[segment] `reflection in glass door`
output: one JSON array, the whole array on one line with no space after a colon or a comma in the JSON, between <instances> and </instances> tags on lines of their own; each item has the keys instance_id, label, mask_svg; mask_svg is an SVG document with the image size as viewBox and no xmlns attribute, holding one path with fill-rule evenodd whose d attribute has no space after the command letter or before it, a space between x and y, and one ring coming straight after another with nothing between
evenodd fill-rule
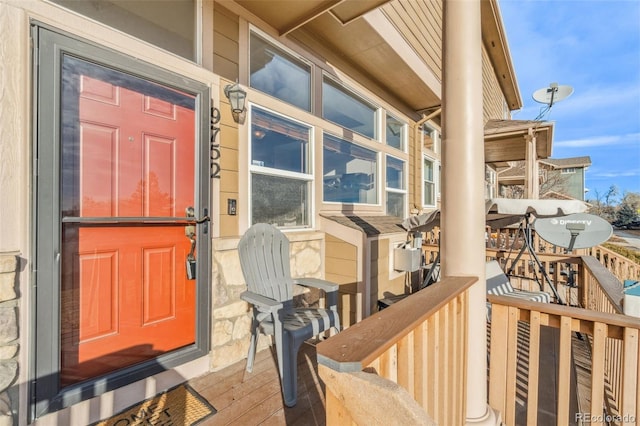
<instances>
[{"instance_id":1,"label":"reflection in glass door","mask_svg":"<svg viewBox=\"0 0 640 426\"><path fill-rule=\"evenodd\" d=\"M191 248L190 240L185 235L184 210L195 205L195 166L196 98L190 94L64 54L62 62L61 120L62 126L61 153L60 213L62 234L62 251L60 301L60 385L64 387L129 366L194 343L196 339L196 283L186 277L185 262Z\"/></svg>"}]
</instances>

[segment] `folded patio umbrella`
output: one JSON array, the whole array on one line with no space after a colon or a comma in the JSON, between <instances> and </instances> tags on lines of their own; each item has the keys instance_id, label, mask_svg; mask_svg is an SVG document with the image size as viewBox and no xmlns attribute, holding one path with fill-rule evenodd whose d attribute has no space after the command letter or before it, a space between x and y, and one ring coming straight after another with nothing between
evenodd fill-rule
<instances>
[{"instance_id":1,"label":"folded patio umbrella","mask_svg":"<svg viewBox=\"0 0 640 426\"><path fill-rule=\"evenodd\" d=\"M554 200L520 199L493 198L486 200L485 206L486 223L494 229L508 226L517 223L523 219L526 215L531 214L539 218L564 216L576 213L584 213L587 209L587 204L578 200ZM405 218L402 223L402 227L408 231L428 232L435 227L440 225L440 210L434 210Z\"/></svg>"}]
</instances>

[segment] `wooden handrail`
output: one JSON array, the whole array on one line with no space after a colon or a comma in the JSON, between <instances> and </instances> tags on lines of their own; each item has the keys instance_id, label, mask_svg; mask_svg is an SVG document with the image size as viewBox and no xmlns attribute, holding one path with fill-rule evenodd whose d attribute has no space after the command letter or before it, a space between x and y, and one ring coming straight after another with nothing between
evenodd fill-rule
<instances>
[{"instance_id":1,"label":"wooden handrail","mask_svg":"<svg viewBox=\"0 0 640 426\"><path fill-rule=\"evenodd\" d=\"M351 326L342 332L317 345L317 355L318 363L327 366L336 371L343 372L361 371L393 345L429 318L446 304L477 281L477 277L451 277L445 279L438 285L432 285Z\"/></svg>"},{"instance_id":2,"label":"wooden handrail","mask_svg":"<svg viewBox=\"0 0 640 426\"><path fill-rule=\"evenodd\" d=\"M616 313L623 313L622 303L624 296L623 288L619 280L603 265L596 259L591 256L581 256L582 261L586 271L585 275L591 275L598 284L602 291L609 301L614 309ZM591 305L588 301L585 307L589 307Z\"/></svg>"},{"instance_id":3,"label":"wooden handrail","mask_svg":"<svg viewBox=\"0 0 640 426\"><path fill-rule=\"evenodd\" d=\"M640 359L639 346L640 319L615 313L599 312L561 305L537 303L503 296L488 295L488 300L492 305L490 357L490 382L489 401L491 406L502 412L506 425L516 424L516 394L525 391L527 395L519 397L527 400L527 424L538 424L538 392L541 375L550 373L540 369L541 337L542 325L558 329L558 375L555 390L547 390L555 393L557 423L562 424L579 419L575 416L596 415L595 420L589 419L585 422L602 424L603 406L607 407L607 415L627 419L634 423L640 413L639 364ZM572 336L574 332L582 333L582 337L591 347L590 407L581 407L583 413L570 414L570 375L572 359ZM522 341L521 323L528 323L528 341Z\"/></svg>"},{"instance_id":4,"label":"wooden handrail","mask_svg":"<svg viewBox=\"0 0 640 426\"><path fill-rule=\"evenodd\" d=\"M636 327L640 328L640 319L630 316L594 311L580 308L548 303L533 302L506 296L502 296L487 294L487 300L491 303L493 303L515 307L525 311L529 311L534 310L538 312L559 317L562 316L569 316L577 320L586 321L607 323L614 331L618 328L632 327ZM543 325L557 326L551 318L548 323L541 324ZM609 331L613 338L620 334ZM577 329L575 331L586 331ZM522 319L529 319L525 317Z\"/></svg>"},{"instance_id":5,"label":"wooden handrail","mask_svg":"<svg viewBox=\"0 0 640 426\"><path fill-rule=\"evenodd\" d=\"M468 320L468 289L477 281L478 277L448 277L399 301L317 345L318 371L326 386L327 425L358 424L370 424L371 418L362 414L362 405L353 393L361 395L365 386L374 385L375 391L386 409L377 411L376 424L397 424L400 419L416 415L415 404L424 411L424 419L418 414L421 422L430 424L432 419L439 424L464 424L466 408L466 366L469 353L467 346ZM375 374L381 379L372 381L372 376L357 376L365 380L359 385L353 374L362 371ZM396 388L384 384L396 383ZM393 400L401 403L389 404ZM398 387L404 390L398 393Z\"/></svg>"}]
</instances>

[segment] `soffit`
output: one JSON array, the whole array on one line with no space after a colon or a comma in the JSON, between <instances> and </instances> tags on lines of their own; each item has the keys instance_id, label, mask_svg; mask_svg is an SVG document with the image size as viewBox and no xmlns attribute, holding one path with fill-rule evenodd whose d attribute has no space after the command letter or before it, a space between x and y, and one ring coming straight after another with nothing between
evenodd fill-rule
<instances>
[{"instance_id":1,"label":"soffit","mask_svg":"<svg viewBox=\"0 0 640 426\"><path fill-rule=\"evenodd\" d=\"M441 104L440 97L440 83L430 76L433 81L425 81L425 71L430 72L423 62L416 64L416 54L405 46L398 46L397 40L390 40L389 31L383 31L375 25L379 19L381 12L372 14L378 19L372 23L371 18L363 19L362 15L373 11L391 0L307 0L303 1L275 0L264 1L254 0L235 0L238 4L277 30L280 35L287 35L297 40L335 65L347 65L356 72L355 78L372 91L379 94L395 103L407 113L414 113L416 120L420 116L414 112L432 108Z\"/></svg>"},{"instance_id":2,"label":"soffit","mask_svg":"<svg viewBox=\"0 0 640 426\"><path fill-rule=\"evenodd\" d=\"M486 123L484 132L485 138L485 162L500 166L509 161L522 161L526 160L526 139L527 135L531 134L536 136L536 160L545 159L551 156L551 152L553 132L553 122L546 122L523 120L490 120Z\"/></svg>"},{"instance_id":3,"label":"soffit","mask_svg":"<svg viewBox=\"0 0 640 426\"><path fill-rule=\"evenodd\" d=\"M373 91L382 94L393 102L400 101L403 105L396 105L402 109L405 105L410 110L405 113L429 111L441 105L441 82L418 56L412 48L387 19L381 19L382 13L378 8L391 0L308 0L302 1L280 0L235 0L235 2L277 30L281 36L287 35L306 45L331 63L350 66L358 74L353 77ZM510 109L520 109L522 104L496 0L481 1L482 36Z\"/></svg>"},{"instance_id":4,"label":"soffit","mask_svg":"<svg viewBox=\"0 0 640 426\"><path fill-rule=\"evenodd\" d=\"M280 35L285 35L311 21L324 13L330 13L344 25L391 0L308 0L301 1L281 0L234 0L240 5L266 22L278 31Z\"/></svg>"},{"instance_id":5,"label":"soffit","mask_svg":"<svg viewBox=\"0 0 640 426\"><path fill-rule=\"evenodd\" d=\"M481 25L483 42L493 65L499 84L503 92L510 110L519 110L523 105L515 73L512 62L507 40L502 21L497 0L481 1Z\"/></svg>"}]
</instances>

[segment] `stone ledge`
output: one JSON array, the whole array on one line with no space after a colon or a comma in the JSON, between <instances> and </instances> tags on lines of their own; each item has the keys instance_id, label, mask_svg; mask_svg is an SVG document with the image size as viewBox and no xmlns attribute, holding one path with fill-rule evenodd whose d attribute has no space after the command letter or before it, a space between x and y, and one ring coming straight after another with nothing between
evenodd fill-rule
<instances>
[{"instance_id":1,"label":"stone ledge","mask_svg":"<svg viewBox=\"0 0 640 426\"><path fill-rule=\"evenodd\" d=\"M17 271L18 261L18 256L11 254L12 255L4 254L0 253L0 273L14 273Z\"/></svg>"}]
</instances>

